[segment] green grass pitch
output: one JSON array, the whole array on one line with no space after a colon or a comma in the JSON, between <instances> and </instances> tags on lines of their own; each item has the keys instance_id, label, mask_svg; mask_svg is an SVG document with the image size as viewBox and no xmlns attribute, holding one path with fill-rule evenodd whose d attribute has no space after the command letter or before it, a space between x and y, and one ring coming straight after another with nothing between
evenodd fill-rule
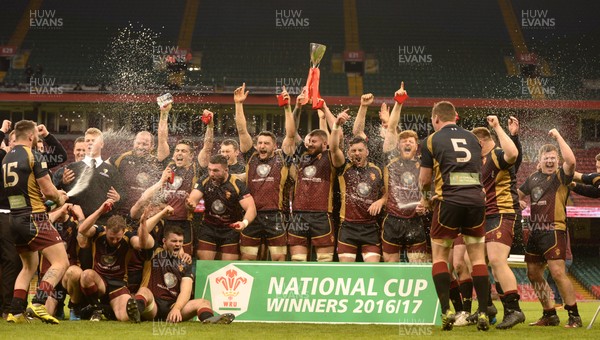
<instances>
[{"instance_id":1,"label":"green grass pitch","mask_svg":"<svg viewBox=\"0 0 600 340\"><path fill-rule=\"evenodd\" d=\"M508 330L497 330L493 327L487 332L478 332L475 326L456 327L450 332L442 332L439 327L421 326L356 325L344 324L337 325L272 323L249 323L235 322L229 325L204 325L197 322L186 322L174 325L162 323L145 322L138 324L104 321L96 323L88 321L63 321L58 325L47 325L36 320L29 324L8 324L5 320L0 320L0 339L110 339L120 340L133 339L143 339L148 340L175 337L193 339L311 339L315 340L352 338L353 339L388 339L444 337L444 339L463 339L502 338L506 340L529 339L600 339L600 317L591 330L585 329L600 303L600 301L577 303L583 319L584 329L567 329L563 327L567 320L567 313L563 310L558 311L562 324L557 327L529 327L526 323L534 321L541 316L541 305L536 302L526 302L521 304L527 318L527 322ZM495 301L501 318L502 313L499 301Z\"/></svg>"}]
</instances>

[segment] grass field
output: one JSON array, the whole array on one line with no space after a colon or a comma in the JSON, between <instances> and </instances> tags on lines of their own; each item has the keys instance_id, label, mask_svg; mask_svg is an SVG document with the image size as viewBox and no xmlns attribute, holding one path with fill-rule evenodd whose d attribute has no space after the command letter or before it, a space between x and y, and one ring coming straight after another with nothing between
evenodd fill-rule
<instances>
[{"instance_id":1,"label":"grass field","mask_svg":"<svg viewBox=\"0 0 600 340\"><path fill-rule=\"evenodd\" d=\"M319 339L395 339L407 337L443 337L447 339L489 338L534 339L600 339L600 318L591 330L585 329L600 303L596 302L580 302L578 306L584 322L584 329L567 329L563 327L567 319L567 313L563 310L559 311L561 327L532 327L522 324L510 330L498 331L493 327L486 333L478 332L475 326L463 327L456 327L450 332L442 332L439 327L417 326L351 325L293 324L242 323L238 321L228 325L205 325L195 322L187 322L175 325L169 325L162 323L145 322L140 324L134 324L106 321L95 323L87 321L74 322L64 321L57 325L47 325L37 321L30 324L15 325L0 321L0 339L95 339L108 338L117 340L134 339L150 339L154 337L177 337L211 339ZM541 306L536 302L521 303L528 322L534 321L541 316Z\"/></svg>"}]
</instances>

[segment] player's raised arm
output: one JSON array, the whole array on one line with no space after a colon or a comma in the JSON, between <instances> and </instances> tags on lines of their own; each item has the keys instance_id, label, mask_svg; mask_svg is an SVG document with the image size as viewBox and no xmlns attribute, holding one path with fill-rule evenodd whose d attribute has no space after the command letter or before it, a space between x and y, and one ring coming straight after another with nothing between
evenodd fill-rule
<instances>
[{"instance_id":1,"label":"player's raised arm","mask_svg":"<svg viewBox=\"0 0 600 340\"><path fill-rule=\"evenodd\" d=\"M214 145L214 113L207 110L203 110L203 115L209 116L210 120L206 127L203 146L197 157L199 165L203 168L207 167L211 156Z\"/></svg>"},{"instance_id":2,"label":"player's raised arm","mask_svg":"<svg viewBox=\"0 0 600 340\"><path fill-rule=\"evenodd\" d=\"M573 175L575 170L576 160L573 152L566 142L560 134L556 129L549 130L549 136L556 140L558 142L560 150L563 160L563 164L562 166L563 170L567 176Z\"/></svg>"},{"instance_id":3,"label":"player's raised arm","mask_svg":"<svg viewBox=\"0 0 600 340\"><path fill-rule=\"evenodd\" d=\"M234 92L233 97L235 105L235 121L240 143L240 152L244 153L251 149L253 144L252 138L248 132L247 128L247 124L243 108L243 104L246 99L248 95L249 91L246 91L245 83L243 83L242 86L237 88Z\"/></svg>"},{"instance_id":4,"label":"player's raised arm","mask_svg":"<svg viewBox=\"0 0 600 340\"><path fill-rule=\"evenodd\" d=\"M345 159L343 151L340 147L340 141L343 136L342 129L341 127L349 120L348 109L346 109L338 115L337 119L333 126L331 134L329 137L330 153L331 153L332 161L333 166L337 168L341 166L345 163Z\"/></svg>"},{"instance_id":5,"label":"player's raised arm","mask_svg":"<svg viewBox=\"0 0 600 340\"><path fill-rule=\"evenodd\" d=\"M78 233L82 234L83 236L89 238L94 236L95 231L92 227L96 222L100 216L112 210L114 203L113 199L107 199L100 207L85 219L78 227Z\"/></svg>"},{"instance_id":6,"label":"player's raised arm","mask_svg":"<svg viewBox=\"0 0 600 340\"><path fill-rule=\"evenodd\" d=\"M509 164L513 164L516 162L518 155L518 150L515 144L511 138L506 133L500 125L497 115L490 115L486 118L489 125L495 132L498 138L500 146L504 152L504 160Z\"/></svg>"},{"instance_id":7,"label":"player's raised arm","mask_svg":"<svg viewBox=\"0 0 600 340\"><path fill-rule=\"evenodd\" d=\"M374 99L373 94L369 93L361 96L359 109L353 125L353 136L362 138L367 140L367 137L364 131L365 127L365 123L367 111L368 107L373 103Z\"/></svg>"},{"instance_id":8,"label":"player's raised arm","mask_svg":"<svg viewBox=\"0 0 600 340\"><path fill-rule=\"evenodd\" d=\"M397 148L398 138L397 127L400 121L401 109L403 104L400 104L396 101L388 120L387 125L383 147L383 153L390 152ZM404 84L402 81L401 84L400 89L395 92L394 95L395 97L408 95L404 88ZM384 108L382 104L382 111ZM382 115L380 113L380 118Z\"/></svg>"},{"instance_id":9,"label":"player's raised arm","mask_svg":"<svg viewBox=\"0 0 600 340\"><path fill-rule=\"evenodd\" d=\"M293 155L295 148L295 142L297 133L296 124L294 119L294 115L291 109L289 93L285 90L285 86L281 94L286 100L287 98L288 104L284 106L285 120L285 129L286 133L281 148L285 155Z\"/></svg>"},{"instance_id":10,"label":"player's raised arm","mask_svg":"<svg viewBox=\"0 0 600 340\"><path fill-rule=\"evenodd\" d=\"M517 173L522 162L523 158L523 151L522 146L519 139L520 125L518 120L515 116L510 116L508 120L508 127L509 135L516 147L518 152L518 155L514 165L515 173Z\"/></svg>"},{"instance_id":11,"label":"player's raised arm","mask_svg":"<svg viewBox=\"0 0 600 340\"><path fill-rule=\"evenodd\" d=\"M156 156L158 161L161 162L169 156L170 152L168 141L168 116L170 111L172 107L172 103L160 108L160 114L158 128L158 133L157 152Z\"/></svg>"}]
</instances>

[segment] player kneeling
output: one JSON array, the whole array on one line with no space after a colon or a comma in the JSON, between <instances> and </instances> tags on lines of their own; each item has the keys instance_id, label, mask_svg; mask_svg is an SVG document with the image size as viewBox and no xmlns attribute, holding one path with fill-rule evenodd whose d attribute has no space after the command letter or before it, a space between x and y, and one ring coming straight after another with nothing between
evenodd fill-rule
<instances>
[{"instance_id":1,"label":"player kneeling","mask_svg":"<svg viewBox=\"0 0 600 340\"><path fill-rule=\"evenodd\" d=\"M234 320L235 316L231 314L214 315L209 302L204 299L196 299L190 300L193 284L193 276L191 263L184 261L178 256L183 246L184 234L182 229L177 226L173 226L164 231L163 247L156 248L150 261L145 262L142 286L134 297L127 302L127 312L130 320L137 322L144 320L163 320L173 323L189 320L195 316L203 323L228 324Z\"/></svg>"}]
</instances>

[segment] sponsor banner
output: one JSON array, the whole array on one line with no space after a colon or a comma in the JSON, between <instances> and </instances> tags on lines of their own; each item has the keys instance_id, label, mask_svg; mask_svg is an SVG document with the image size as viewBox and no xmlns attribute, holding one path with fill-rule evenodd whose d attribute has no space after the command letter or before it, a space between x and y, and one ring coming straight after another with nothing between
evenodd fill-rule
<instances>
[{"instance_id":1,"label":"sponsor banner","mask_svg":"<svg viewBox=\"0 0 600 340\"><path fill-rule=\"evenodd\" d=\"M600 207L585 207L567 206L567 218L600 218ZM530 209L529 207L522 211L522 217L530 217Z\"/></svg>"},{"instance_id":2,"label":"sponsor banner","mask_svg":"<svg viewBox=\"0 0 600 340\"><path fill-rule=\"evenodd\" d=\"M210 300L213 310L219 314L232 313L236 315L236 321L261 322L351 323L403 324L418 325L439 325L441 312L431 274L431 264L372 263L329 263L197 261L195 297Z\"/></svg>"}]
</instances>

